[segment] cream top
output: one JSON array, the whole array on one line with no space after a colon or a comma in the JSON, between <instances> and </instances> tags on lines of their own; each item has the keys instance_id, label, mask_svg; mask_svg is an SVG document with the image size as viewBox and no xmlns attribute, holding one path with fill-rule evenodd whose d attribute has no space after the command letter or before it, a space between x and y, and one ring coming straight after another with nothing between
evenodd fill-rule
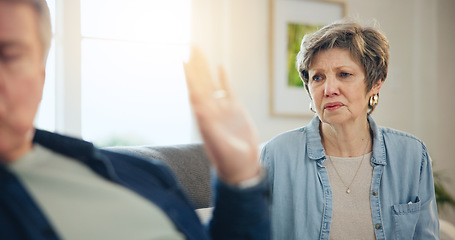
<instances>
[{"instance_id":1,"label":"cream top","mask_svg":"<svg viewBox=\"0 0 455 240\"><path fill-rule=\"evenodd\" d=\"M8 166L11 171L16 173L56 230L63 239L185 239L167 216L157 206L131 191L121 186L106 180L98 175L82 164L65 156L61 155L35 144L33 150L17 161Z\"/></svg>"},{"instance_id":2,"label":"cream top","mask_svg":"<svg viewBox=\"0 0 455 240\"><path fill-rule=\"evenodd\" d=\"M375 235L370 203L370 190L372 178L373 168L370 162L371 156L371 152L363 156L350 158L332 157L326 161L325 166L327 169L333 196L333 216L331 224L329 239L333 240L340 239L375 239ZM345 185L351 184L350 189L350 193L347 193L347 188ZM357 175L355 176L356 172L360 165L361 164ZM340 176L344 180L340 181ZM334 166L339 174L335 171Z\"/></svg>"}]
</instances>

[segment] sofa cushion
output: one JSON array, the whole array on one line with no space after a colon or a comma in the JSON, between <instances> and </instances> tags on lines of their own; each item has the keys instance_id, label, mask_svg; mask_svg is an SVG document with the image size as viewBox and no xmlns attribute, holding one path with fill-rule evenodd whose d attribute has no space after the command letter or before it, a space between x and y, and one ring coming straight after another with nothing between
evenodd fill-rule
<instances>
[{"instance_id":1,"label":"sofa cushion","mask_svg":"<svg viewBox=\"0 0 455 240\"><path fill-rule=\"evenodd\" d=\"M108 150L137 156L147 159L153 159L158 160L166 164L171 168L186 192L195 209L211 207L211 196L210 173L210 162L203 149L203 145L199 143L194 144L186 144L163 146L132 146L110 147L104 149Z\"/></svg>"}]
</instances>

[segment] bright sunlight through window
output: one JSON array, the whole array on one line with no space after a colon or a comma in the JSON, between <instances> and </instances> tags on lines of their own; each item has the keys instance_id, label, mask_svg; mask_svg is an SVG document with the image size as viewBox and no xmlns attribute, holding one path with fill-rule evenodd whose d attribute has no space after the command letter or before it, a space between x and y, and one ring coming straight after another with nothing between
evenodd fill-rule
<instances>
[{"instance_id":1,"label":"bright sunlight through window","mask_svg":"<svg viewBox=\"0 0 455 240\"><path fill-rule=\"evenodd\" d=\"M188 51L190 20L190 0L81 0L82 58L82 137L103 146L114 145L136 145L188 143L191 139L191 117L182 65L183 58Z\"/></svg>"},{"instance_id":2,"label":"bright sunlight through window","mask_svg":"<svg viewBox=\"0 0 455 240\"><path fill-rule=\"evenodd\" d=\"M188 46L190 35L190 10L191 0L80 0L81 46L80 52L81 60L81 134L83 138L100 146L127 145L158 145L188 143L192 141L193 126L182 65L183 58L188 55ZM55 130L55 120L60 114L55 106L55 64L60 54L55 55L53 46L49 57L44 95L36 121L37 127L51 130ZM55 8L62 0L48 0L53 22L59 8Z\"/></svg>"}]
</instances>

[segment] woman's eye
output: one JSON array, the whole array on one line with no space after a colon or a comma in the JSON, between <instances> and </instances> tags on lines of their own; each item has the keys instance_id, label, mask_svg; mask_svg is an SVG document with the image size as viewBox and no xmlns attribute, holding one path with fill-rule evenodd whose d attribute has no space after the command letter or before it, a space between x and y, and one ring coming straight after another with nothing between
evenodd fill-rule
<instances>
[{"instance_id":1,"label":"woman's eye","mask_svg":"<svg viewBox=\"0 0 455 240\"><path fill-rule=\"evenodd\" d=\"M351 76L352 74L344 72L341 72L340 75L340 77L345 78Z\"/></svg>"},{"instance_id":2,"label":"woman's eye","mask_svg":"<svg viewBox=\"0 0 455 240\"><path fill-rule=\"evenodd\" d=\"M323 79L322 78L322 77L318 75L314 75L312 78L312 80L317 82Z\"/></svg>"}]
</instances>

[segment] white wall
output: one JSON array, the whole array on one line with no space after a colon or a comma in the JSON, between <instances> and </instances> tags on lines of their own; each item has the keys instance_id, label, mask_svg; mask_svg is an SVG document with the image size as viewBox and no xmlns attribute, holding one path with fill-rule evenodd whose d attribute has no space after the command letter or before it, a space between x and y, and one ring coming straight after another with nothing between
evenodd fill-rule
<instances>
[{"instance_id":1,"label":"white wall","mask_svg":"<svg viewBox=\"0 0 455 240\"><path fill-rule=\"evenodd\" d=\"M426 116L434 119L435 123L430 127L436 132L432 142L428 142L436 163L437 161L436 169L442 169L451 176L452 182L447 185L451 192L455 192L455 162L453 150L454 144L453 139L455 135L455 76L453 72L455 65L455 49L454 45L455 41L455 1L451 0L440 0L437 9L438 20L437 27L437 47L436 51L437 57L437 67L435 75L429 77L427 82L431 84L434 80L436 87L435 105L438 109L438 116L434 117L430 115ZM455 223L455 211L451 210L446 213L442 214L442 218L450 219L451 223Z\"/></svg>"},{"instance_id":2,"label":"white wall","mask_svg":"<svg viewBox=\"0 0 455 240\"><path fill-rule=\"evenodd\" d=\"M443 169L450 176L455 169L455 162L452 158L453 137L455 133L455 76L451 71L455 66L455 46L455 0L344 0L348 16L355 17L367 22L375 19L379 22L381 30L387 35L391 45L391 55L388 79L383 86L379 105L373 116L378 124L398 129L414 134L425 142L434 161L436 170ZM204 13L211 12L212 21L205 15L194 16L195 37L196 42L202 43L212 61L225 65L235 92L251 114L258 128L261 141L266 141L281 132L303 126L309 122L310 118L289 118L270 116L269 111L269 77L268 73L269 63L269 0L193 0L196 6L205 6ZM455 223L455 213L443 213L441 217ZM454 184L449 184L449 189L455 193ZM201 29L210 29L214 31L205 32Z\"/></svg>"}]
</instances>

